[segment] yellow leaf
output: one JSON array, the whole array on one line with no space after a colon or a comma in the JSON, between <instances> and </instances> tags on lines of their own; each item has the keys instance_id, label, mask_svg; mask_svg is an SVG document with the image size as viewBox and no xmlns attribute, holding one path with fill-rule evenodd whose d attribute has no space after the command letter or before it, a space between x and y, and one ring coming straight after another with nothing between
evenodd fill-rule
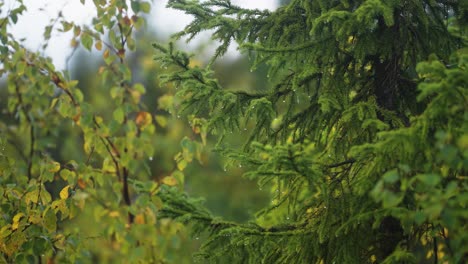
<instances>
[{"instance_id":1,"label":"yellow leaf","mask_svg":"<svg viewBox=\"0 0 468 264\"><path fill-rule=\"evenodd\" d=\"M167 123L167 121L166 117L160 115L156 115L155 117L156 121L162 128L166 127Z\"/></svg>"},{"instance_id":2,"label":"yellow leaf","mask_svg":"<svg viewBox=\"0 0 468 264\"><path fill-rule=\"evenodd\" d=\"M183 159L177 162L177 168L181 171L183 171L186 167L188 165L186 160Z\"/></svg>"},{"instance_id":3,"label":"yellow leaf","mask_svg":"<svg viewBox=\"0 0 468 264\"><path fill-rule=\"evenodd\" d=\"M40 215L36 213L37 214L31 214L28 219L28 223L29 222L33 224L39 224L42 220L42 219Z\"/></svg>"},{"instance_id":4,"label":"yellow leaf","mask_svg":"<svg viewBox=\"0 0 468 264\"><path fill-rule=\"evenodd\" d=\"M77 40L74 38L70 41L70 46L72 47L76 47L78 44Z\"/></svg>"},{"instance_id":5,"label":"yellow leaf","mask_svg":"<svg viewBox=\"0 0 468 264\"><path fill-rule=\"evenodd\" d=\"M103 164L102 168L103 172L108 173L115 173L116 171L115 165L112 160L112 159L109 158L105 158L103 162Z\"/></svg>"},{"instance_id":6,"label":"yellow leaf","mask_svg":"<svg viewBox=\"0 0 468 264\"><path fill-rule=\"evenodd\" d=\"M54 173L59 171L61 167L60 164L61 163L56 162L52 162L51 166L49 168L49 172L50 172Z\"/></svg>"},{"instance_id":7,"label":"yellow leaf","mask_svg":"<svg viewBox=\"0 0 468 264\"><path fill-rule=\"evenodd\" d=\"M140 101L141 97L141 93L139 91L133 90L131 91L130 92L130 93L134 103L138 104Z\"/></svg>"},{"instance_id":8,"label":"yellow leaf","mask_svg":"<svg viewBox=\"0 0 468 264\"><path fill-rule=\"evenodd\" d=\"M431 250L429 251L428 251L426 255L426 259L431 259L434 253L435 252Z\"/></svg>"},{"instance_id":9,"label":"yellow leaf","mask_svg":"<svg viewBox=\"0 0 468 264\"><path fill-rule=\"evenodd\" d=\"M98 41L95 43L95 47L97 50L101 50L102 48L102 41Z\"/></svg>"},{"instance_id":10,"label":"yellow leaf","mask_svg":"<svg viewBox=\"0 0 468 264\"><path fill-rule=\"evenodd\" d=\"M70 185L65 186L62 190L61 190L59 194L61 199L67 199L69 196L69 191Z\"/></svg>"},{"instance_id":11,"label":"yellow leaf","mask_svg":"<svg viewBox=\"0 0 468 264\"><path fill-rule=\"evenodd\" d=\"M192 59L191 61L190 59L189 67L191 68L198 67L202 67L203 65L202 61Z\"/></svg>"},{"instance_id":12,"label":"yellow leaf","mask_svg":"<svg viewBox=\"0 0 468 264\"><path fill-rule=\"evenodd\" d=\"M162 183L167 185L169 186L173 186L177 185L177 181L174 177L170 176L167 176L163 178Z\"/></svg>"},{"instance_id":13,"label":"yellow leaf","mask_svg":"<svg viewBox=\"0 0 468 264\"><path fill-rule=\"evenodd\" d=\"M18 229L19 225L20 218L21 219L24 215L23 213L19 213L17 214L13 217L12 231L13 230L14 230Z\"/></svg>"},{"instance_id":14,"label":"yellow leaf","mask_svg":"<svg viewBox=\"0 0 468 264\"><path fill-rule=\"evenodd\" d=\"M109 214L109 216L115 218L120 216L120 213L117 211L111 211Z\"/></svg>"},{"instance_id":15,"label":"yellow leaf","mask_svg":"<svg viewBox=\"0 0 468 264\"><path fill-rule=\"evenodd\" d=\"M103 118L100 116L95 116L95 118L94 118L97 124L99 124L99 125L103 123Z\"/></svg>"}]
</instances>

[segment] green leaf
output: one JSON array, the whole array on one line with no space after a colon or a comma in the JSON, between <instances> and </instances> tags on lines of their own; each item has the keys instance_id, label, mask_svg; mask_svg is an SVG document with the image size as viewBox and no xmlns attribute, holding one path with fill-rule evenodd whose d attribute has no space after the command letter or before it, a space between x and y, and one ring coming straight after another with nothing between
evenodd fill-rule
<instances>
[{"instance_id":1,"label":"green leaf","mask_svg":"<svg viewBox=\"0 0 468 264\"><path fill-rule=\"evenodd\" d=\"M156 115L155 118L156 122L163 128L166 127L167 123L167 118L164 116L160 115Z\"/></svg>"},{"instance_id":2,"label":"green leaf","mask_svg":"<svg viewBox=\"0 0 468 264\"><path fill-rule=\"evenodd\" d=\"M39 196L39 190L37 189L27 193L26 194L24 198L26 203L28 204L32 202L32 203L37 204L40 197Z\"/></svg>"},{"instance_id":3,"label":"green leaf","mask_svg":"<svg viewBox=\"0 0 468 264\"><path fill-rule=\"evenodd\" d=\"M131 3L131 8L134 13L136 13L140 12L140 2L138 1L132 0Z\"/></svg>"},{"instance_id":4,"label":"green leaf","mask_svg":"<svg viewBox=\"0 0 468 264\"><path fill-rule=\"evenodd\" d=\"M397 182L399 179L399 175L396 169L392 170L391 170L385 173L383 176L384 181L391 184Z\"/></svg>"},{"instance_id":5,"label":"green leaf","mask_svg":"<svg viewBox=\"0 0 468 264\"><path fill-rule=\"evenodd\" d=\"M172 177L174 177L177 181L179 184L183 186L185 177L183 172L181 171L175 171L172 173Z\"/></svg>"},{"instance_id":6,"label":"green leaf","mask_svg":"<svg viewBox=\"0 0 468 264\"><path fill-rule=\"evenodd\" d=\"M80 89L73 89L72 92L73 90L73 94L77 102L79 103L83 102L84 96Z\"/></svg>"},{"instance_id":7,"label":"green leaf","mask_svg":"<svg viewBox=\"0 0 468 264\"><path fill-rule=\"evenodd\" d=\"M93 39L89 34L85 33L81 35L81 42L85 48L89 51L91 51L93 44L94 40Z\"/></svg>"},{"instance_id":8,"label":"green leaf","mask_svg":"<svg viewBox=\"0 0 468 264\"><path fill-rule=\"evenodd\" d=\"M71 30L73 28L73 24L65 21L63 21L61 22L63 27L62 30L63 32L67 32Z\"/></svg>"},{"instance_id":9,"label":"green leaf","mask_svg":"<svg viewBox=\"0 0 468 264\"><path fill-rule=\"evenodd\" d=\"M415 177L425 184L432 187L436 186L440 182L442 178L440 175L436 174L419 174Z\"/></svg>"},{"instance_id":10,"label":"green leaf","mask_svg":"<svg viewBox=\"0 0 468 264\"><path fill-rule=\"evenodd\" d=\"M23 61L22 61L18 63L16 67L16 73L21 76L22 75L24 75L26 67L26 63Z\"/></svg>"},{"instance_id":11,"label":"green leaf","mask_svg":"<svg viewBox=\"0 0 468 264\"><path fill-rule=\"evenodd\" d=\"M10 18L12 20L13 24L16 24L18 20L18 17L16 13L11 13Z\"/></svg>"},{"instance_id":12,"label":"green leaf","mask_svg":"<svg viewBox=\"0 0 468 264\"><path fill-rule=\"evenodd\" d=\"M52 27L53 29L52 25L48 25L50 26L46 26L45 29L44 33L43 35L46 40L50 39L52 30Z\"/></svg>"},{"instance_id":13,"label":"green leaf","mask_svg":"<svg viewBox=\"0 0 468 264\"><path fill-rule=\"evenodd\" d=\"M43 185L41 188L40 194L41 202L41 203L45 205L50 203L52 199L50 194L44 187Z\"/></svg>"},{"instance_id":14,"label":"green leaf","mask_svg":"<svg viewBox=\"0 0 468 264\"><path fill-rule=\"evenodd\" d=\"M148 2L141 2L140 5L140 10L144 13L149 13L151 9L151 4Z\"/></svg>"},{"instance_id":15,"label":"green leaf","mask_svg":"<svg viewBox=\"0 0 468 264\"><path fill-rule=\"evenodd\" d=\"M46 211L43 216L43 226L50 232L55 232L57 227L57 218L55 214L52 209L50 209Z\"/></svg>"},{"instance_id":16,"label":"green leaf","mask_svg":"<svg viewBox=\"0 0 468 264\"><path fill-rule=\"evenodd\" d=\"M393 192L386 190L381 193L381 197L382 203L384 208L391 208L397 206L403 199L403 195L401 194L397 194Z\"/></svg>"},{"instance_id":17,"label":"green leaf","mask_svg":"<svg viewBox=\"0 0 468 264\"><path fill-rule=\"evenodd\" d=\"M122 107L117 108L113 113L113 116L116 121L121 124L123 123L125 115L124 111Z\"/></svg>"}]
</instances>

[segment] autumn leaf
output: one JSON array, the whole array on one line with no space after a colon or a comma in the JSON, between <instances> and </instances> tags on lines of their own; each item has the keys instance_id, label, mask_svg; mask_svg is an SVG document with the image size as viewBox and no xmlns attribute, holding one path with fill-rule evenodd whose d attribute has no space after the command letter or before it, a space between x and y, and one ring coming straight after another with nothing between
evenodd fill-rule
<instances>
[{"instance_id":1,"label":"autumn leaf","mask_svg":"<svg viewBox=\"0 0 468 264\"><path fill-rule=\"evenodd\" d=\"M61 199L67 199L69 196L69 191L70 185L65 186L62 190L61 190L59 194Z\"/></svg>"},{"instance_id":2,"label":"autumn leaf","mask_svg":"<svg viewBox=\"0 0 468 264\"><path fill-rule=\"evenodd\" d=\"M177 180L172 176L167 176L163 178L162 183L169 186L173 186L177 185Z\"/></svg>"},{"instance_id":3,"label":"autumn leaf","mask_svg":"<svg viewBox=\"0 0 468 264\"><path fill-rule=\"evenodd\" d=\"M100 51L102 48L102 40L101 42L100 40L95 43L95 48Z\"/></svg>"},{"instance_id":4,"label":"autumn leaf","mask_svg":"<svg viewBox=\"0 0 468 264\"><path fill-rule=\"evenodd\" d=\"M120 215L121 214L117 211L111 211L110 213L109 211L109 216L113 218L119 217Z\"/></svg>"},{"instance_id":5,"label":"autumn leaf","mask_svg":"<svg viewBox=\"0 0 468 264\"><path fill-rule=\"evenodd\" d=\"M18 229L19 225L20 218L21 219L24 215L24 213L19 213L17 214L13 217L12 231L13 230L14 230Z\"/></svg>"},{"instance_id":6,"label":"autumn leaf","mask_svg":"<svg viewBox=\"0 0 468 264\"><path fill-rule=\"evenodd\" d=\"M56 162L52 162L50 166L49 165L49 170L47 171L54 173L59 171L61 167L60 164L61 163Z\"/></svg>"},{"instance_id":7,"label":"autumn leaf","mask_svg":"<svg viewBox=\"0 0 468 264\"><path fill-rule=\"evenodd\" d=\"M134 222L137 224L145 224L145 219L143 214L137 214L135 217Z\"/></svg>"},{"instance_id":8,"label":"autumn leaf","mask_svg":"<svg viewBox=\"0 0 468 264\"><path fill-rule=\"evenodd\" d=\"M103 54L103 58L105 59L109 57L110 53L111 52L107 49L106 49Z\"/></svg>"},{"instance_id":9,"label":"autumn leaf","mask_svg":"<svg viewBox=\"0 0 468 264\"><path fill-rule=\"evenodd\" d=\"M82 179L78 179L77 184L80 189L84 189L86 188L86 184L84 180Z\"/></svg>"},{"instance_id":10,"label":"autumn leaf","mask_svg":"<svg viewBox=\"0 0 468 264\"><path fill-rule=\"evenodd\" d=\"M142 111L141 111L137 113L136 120L135 119L136 124L140 127L144 127L151 124L152 122L152 117L150 113Z\"/></svg>"}]
</instances>

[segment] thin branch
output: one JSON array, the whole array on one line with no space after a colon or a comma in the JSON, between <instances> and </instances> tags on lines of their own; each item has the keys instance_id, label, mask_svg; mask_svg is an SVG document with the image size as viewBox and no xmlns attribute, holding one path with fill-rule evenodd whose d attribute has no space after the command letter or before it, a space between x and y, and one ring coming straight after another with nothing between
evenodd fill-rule
<instances>
[{"instance_id":1,"label":"thin branch","mask_svg":"<svg viewBox=\"0 0 468 264\"><path fill-rule=\"evenodd\" d=\"M30 126L30 144L29 155L27 159L27 171L28 181L32 179L32 169L34 154L35 134L33 122L31 118L25 108L23 98L21 93L20 93L18 85L16 85L15 90L18 100L18 107L20 108L24 115L27 121Z\"/></svg>"},{"instance_id":2,"label":"thin branch","mask_svg":"<svg viewBox=\"0 0 468 264\"><path fill-rule=\"evenodd\" d=\"M125 166L123 169L123 185L122 194L125 202L127 206L131 206L131 200L129 191L128 180L128 170ZM131 224L134 222L134 216L132 213L128 212L128 223Z\"/></svg>"},{"instance_id":3,"label":"thin branch","mask_svg":"<svg viewBox=\"0 0 468 264\"><path fill-rule=\"evenodd\" d=\"M28 180L31 180L32 176L32 169L34 153L35 149L34 150L35 140L35 131L34 126L31 122L30 124L30 147L28 163Z\"/></svg>"},{"instance_id":4,"label":"thin branch","mask_svg":"<svg viewBox=\"0 0 468 264\"><path fill-rule=\"evenodd\" d=\"M351 164L357 161L353 158L346 160L345 161L333 164L326 165L326 167L331 168L339 167L347 164Z\"/></svg>"}]
</instances>

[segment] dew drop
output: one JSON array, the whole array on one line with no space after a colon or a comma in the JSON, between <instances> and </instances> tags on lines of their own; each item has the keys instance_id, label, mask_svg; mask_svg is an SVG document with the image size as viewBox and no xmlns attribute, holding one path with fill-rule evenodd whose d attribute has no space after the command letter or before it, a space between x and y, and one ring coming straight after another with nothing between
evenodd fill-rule
<instances>
[{"instance_id":1,"label":"dew drop","mask_svg":"<svg viewBox=\"0 0 468 264\"><path fill-rule=\"evenodd\" d=\"M180 119L180 115L176 115L178 116L176 117Z\"/></svg>"},{"instance_id":2,"label":"dew drop","mask_svg":"<svg viewBox=\"0 0 468 264\"><path fill-rule=\"evenodd\" d=\"M244 131L248 130L246 129L248 128L244 128Z\"/></svg>"},{"instance_id":3,"label":"dew drop","mask_svg":"<svg viewBox=\"0 0 468 264\"><path fill-rule=\"evenodd\" d=\"M199 240L199 237L194 238L197 240Z\"/></svg>"},{"instance_id":4,"label":"dew drop","mask_svg":"<svg viewBox=\"0 0 468 264\"><path fill-rule=\"evenodd\" d=\"M283 103L287 102L285 101L287 100L283 100Z\"/></svg>"},{"instance_id":5,"label":"dew drop","mask_svg":"<svg viewBox=\"0 0 468 264\"><path fill-rule=\"evenodd\" d=\"M239 164L239 168L242 168L242 164Z\"/></svg>"},{"instance_id":6,"label":"dew drop","mask_svg":"<svg viewBox=\"0 0 468 264\"><path fill-rule=\"evenodd\" d=\"M291 220L290 219L289 215L288 217L286 217L287 220Z\"/></svg>"},{"instance_id":7,"label":"dew drop","mask_svg":"<svg viewBox=\"0 0 468 264\"><path fill-rule=\"evenodd\" d=\"M150 161L153 161L153 157L151 155L149 158Z\"/></svg>"}]
</instances>

